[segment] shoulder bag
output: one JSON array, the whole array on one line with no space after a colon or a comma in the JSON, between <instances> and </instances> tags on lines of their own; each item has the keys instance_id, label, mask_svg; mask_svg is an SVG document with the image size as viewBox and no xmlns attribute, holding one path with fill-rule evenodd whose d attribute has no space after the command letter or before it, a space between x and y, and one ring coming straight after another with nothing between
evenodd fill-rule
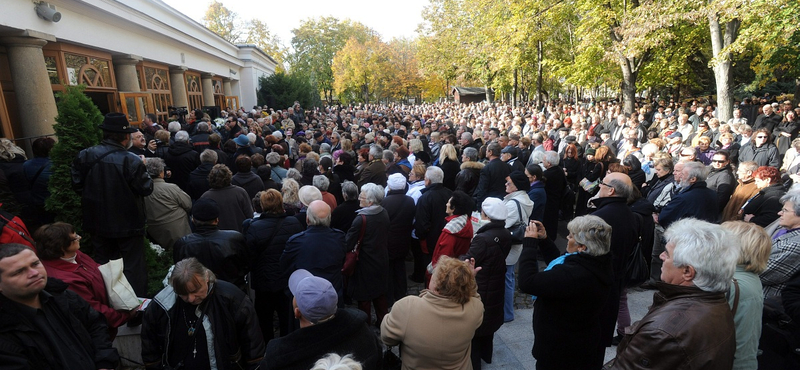
<instances>
[{"instance_id":1,"label":"shoulder bag","mask_svg":"<svg viewBox=\"0 0 800 370\"><path fill-rule=\"evenodd\" d=\"M344 276L352 276L355 270L359 255L361 243L362 243L366 226L366 216L362 214L361 216L362 224L360 229L359 236L358 240L354 247L351 251L347 252L343 266L341 271Z\"/></svg>"},{"instance_id":2,"label":"shoulder bag","mask_svg":"<svg viewBox=\"0 0 800 370\"><path fill-rule=\"evenodd\" d=\"M519 220L513 225L507 229L510 231L512 244L519 244L523 243L525 231L527 227L527 220L524 220L519 201L515 199L510 199L515 202L517 207L519 216Z\"/></svg>"}]
</instances>

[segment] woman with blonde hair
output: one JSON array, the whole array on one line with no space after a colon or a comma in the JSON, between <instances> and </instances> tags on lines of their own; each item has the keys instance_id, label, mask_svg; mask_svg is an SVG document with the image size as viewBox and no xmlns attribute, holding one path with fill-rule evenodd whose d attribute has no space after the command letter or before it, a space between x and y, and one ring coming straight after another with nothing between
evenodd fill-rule
<instances>
[{"instance_id":1,"label":"woman with blonde hair","mask_svg":"<svg viewBox=\"0 0 800 370\"><path fill-rule=\"evenodd\" d=\"M302 208L302 204L300 201L298 193L300 187L298 182L292 178L287 177L283 181L281 190L281 194L283 199L283 204L285 212L289 215L293 215L297 213Z\"/></svg>"},{"instance_id":2,"label":"woman with blonde hair","mask_svg":"<svg viewBox=\"0 0 800 370\"><path fill-rule=\"evenodd\" d=\"M399 345L400 349L403 369L472 369L470 358L472 337L483 320L483 304L477 293L477 286L474 274L474 260L467 262L444 256L438 262L434 270L429 289L422 291L419 296L407 296L395 303L390 313L386 315L381 325L381 341L390 346ZM431 345L437 343L441 345Z\"/></svg>"},{"instance_id":3,"label":"woman with blonde hair","mask_svg":"<svg viewBox=\"0 0 800 370\"><path fill-rule=\"evenodd\" d=\"M438 165L442 170L444 174L443 181L443 186L451 190L455 190L455 180L456 176L460 170L460 165L455 147L451 144L446 144L441 147L438 161Z\"/></svg>"},{"instance_id":4,"label":"woman with blonde hair","mask_svg":"<svg viewBox=\"0 0 800 370\"><path fill-rule=\"evenodd\" d=\"M769 236L763 228L752 223L741 221L725 221L721 226L732 234L730 239L735 247L739 249L740 256L734 274L734 281L731 285L728 300L732 310L736 332L736 349L733 369L758 369L757 355L762 323L761 318L763 307L764 297L762 284L758 274L765 271L772 247L772 243Z\"/></svg>"}]
</instances>

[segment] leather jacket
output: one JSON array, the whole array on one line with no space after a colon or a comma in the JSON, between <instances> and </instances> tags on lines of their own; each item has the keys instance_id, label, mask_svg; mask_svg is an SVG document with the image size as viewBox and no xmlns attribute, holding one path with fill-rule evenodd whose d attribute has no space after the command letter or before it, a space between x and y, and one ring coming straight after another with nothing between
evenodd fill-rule
<instances>
[{"instance_id":1,"label":"leather jacket","mask_svg":"<svg viewBox=\"0 0 800 370\"><path fill-rule=\"evenodd\" d=\"M71 170L73 189L82 195L83 221L83 229L92 234L110 238L120 238L144 235L146 218L144 198L153 192L153 182L146 170L144 163L140 158L126 150L120 143L106 139L101 144L82 150L74 161Z\"/></svg>"},{"instance_id":2,"label":"leather jacket","mask_svg":"<svg viewBox=\"0 0 800 370\"><path fill-rule=\"evenodd\" d=\"M215 226L198 226L195 233L187 235L176 241L173 247L173 258L175 263L185 258L194 257L213 272L219 280L227 281L245 290L246 286L245 277L248 273L251 261L244 237L241 233L231 230L220 230Z\"/></svg>"},{"instance_id":3,"label":"leather jacket","mask_svg":"<svg viewBox=\"0 0 800 370\"><path fill-rule=\"evenodd\" d=\"M640 321L625 329L625 336L618 347L617 356L610 369L663 369L667 370L684 369L728 370L732 368L736 348L735 331L732 312L723 292L707 292L693 286L680 286L660 282L656 284L660 292L654 293L653 304L649 311Z\"/></svg>"}]
</instances>

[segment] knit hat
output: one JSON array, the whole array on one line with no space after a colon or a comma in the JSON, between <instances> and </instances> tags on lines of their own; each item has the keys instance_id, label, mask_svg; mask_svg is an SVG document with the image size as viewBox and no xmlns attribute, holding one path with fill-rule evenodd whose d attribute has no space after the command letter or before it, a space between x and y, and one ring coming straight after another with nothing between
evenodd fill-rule
<instances>
[{"instance_id":1,"label":"knit hat","mask_svg":"<svg viewBox=\"0 0 800 370\"><path fill-rule=\"evenodd\" d=\"M589 148L585 150L585 155L595 155L596 151L594 148Z\"/></svg>"},{"instance_id":2,"label":"knit hat","mask_svg":"<svg viewBox=\"0 0 800 370\"><path fill-rule=\"evenodd\" d=\"M201 198L197 200L192 208L192 218L199 221L213 221L219 217L219 208L217 203L215 200L207 198Z\"/></svg>"},{"instance_id":3,"label":"knit hat","mask_svg":"<svg viewBox=\"0 0 800 370\"><path fill-rule=\"evenodd\" d=\"M484 214L491 220L505 220L507 217L507 211L505 205L501 199L492 197L488 197L482 202L481 208Z\"/></svg>"},{"instance_id":4,"label":"knit hat","mask_svg":"<svg viewBox=\"0 0 800 370\"><path fill-rule=\"evenodd\" d=\"M518 190L526 191L530 190L530 185L529 180L526 175L521 171L517 170L510 173L508 177L510 178L512 182Z\"/></svg>"},{"instance_id":5,"label":"knit hat","mask_svg":"<svg viewBox=\"0 0 800 370\"><path fill-rule=\"evenodd\" d=\"M403 175L398 173L394 173L388 177L387 184L389 190L401 190L405 188L406 184L406 180Z\"/></svg>"}]
</instances>

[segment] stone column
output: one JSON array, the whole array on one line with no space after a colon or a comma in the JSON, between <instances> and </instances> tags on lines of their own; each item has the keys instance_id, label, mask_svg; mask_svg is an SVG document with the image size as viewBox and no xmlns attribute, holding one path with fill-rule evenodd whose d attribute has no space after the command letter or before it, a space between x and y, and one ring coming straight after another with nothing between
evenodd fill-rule
<instances>
[{"instance_id":1,"label":"stone column","mask_svg":"<svg viewBox=\"0 0 800 370\"><path fill-rule=\"evenodd\" d=\"M230 96L232 95L231 80L230 78L223 78L223 87L224 93L226 96Z\"/></svg>"},{"instance_id":2,"label":"stone column","mask_svg":"<svg viewBox=\"0 0 800 370\"><path fill-rule=\"evenodd\" d=\"M180 107L188 107L188 96L184 74L187 68L183 66L174 66L169 68L173 106Z\"/></svg>"},{"instance_id":3,"label":"stone column","mask_svg":"<svg viewBox=\"0 0 800 370\"><path fill-rule=\"evenodd\" d=\"M113 58L115 75L118 89L119 92L139 92L141 91L139 79L136 70L136 65L142 61L142 57L134 55L127 55L123 56Z\"/></svg>"},{"instance_id":4,"label":"stone column","mask_svg":"<svg viewBox=\"0 0 800 370\"><path fill-rule=\"evenodd\" d=\"M42 48L48 41L55 42L55 36L29 31L22 36L1 37L0 42L6 47L11 78L13 82L18 108L21 113L19 125L22 137L30 137L54 134L53 125L58 112L46 66Z\"/></svg>"},{"instance_id":5,"label":"stone column","mask_svg":"<svg viewBox=\"0 0 800 370\"><path fill-rule=\"evenodd\" d=\"M214 98L214 91L213 87L212 78L215 74L207 73L201 74L201 79L203 94L203 106L211 106L215 105Z\"/></svg>"}]
</instances>

